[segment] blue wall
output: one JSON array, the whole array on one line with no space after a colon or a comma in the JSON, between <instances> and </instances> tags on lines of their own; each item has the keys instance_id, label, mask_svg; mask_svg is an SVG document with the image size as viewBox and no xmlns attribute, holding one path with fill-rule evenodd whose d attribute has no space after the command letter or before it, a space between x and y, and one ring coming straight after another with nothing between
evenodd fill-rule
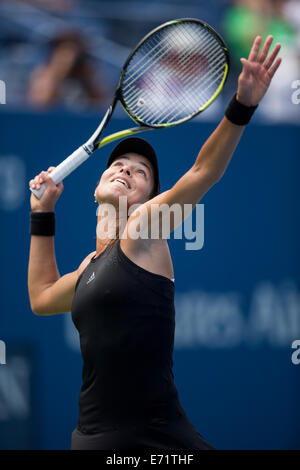
<instances>
[{"instance_id":1,"label":"blue wall","mask_svg":"<svg viewBox=\"0 0 300 470\"><path fill-rule=\"evenodd\" d=\"M204 245L200 251L185 250L186 240L169 240L175 273L176 295L176 336L174 356L175 380L182 403L191 421L203 437L219 449L300 449L300 409L299 402L300 366L292 363L292 341L300 339L299 196L299 181L300 167L297 143L299 127L259 127L254 123L247 130L224 177L202 199L205 214ZM69 449L71 431L76 425L78 410L77 403L81 382L81 361L77 334L68 314L40 318L31 313L27 290L27 271L29 247L29 179L42 170L58 163L88 138L98 122L98 116L83 116L59 113L45 114L23 114L5 111L0 114L1 142L0 146L1 278L0 340L6 343L6 365L0 365L0 448ZM77 268L84 257L95 248L96 206L93 201L94 188L105 166L111 146L98 151L91 159L65 180L65 189L56 209L57 217L56 253L60 273L64 274ZM192 165L201 146L216 125L199 121L186 124L176 128L149 133L145 137L157 148L163 191L171 187ZM107 131L114 131L131 124L124 120L114 120Z\"/></svg>"}]
</instances>

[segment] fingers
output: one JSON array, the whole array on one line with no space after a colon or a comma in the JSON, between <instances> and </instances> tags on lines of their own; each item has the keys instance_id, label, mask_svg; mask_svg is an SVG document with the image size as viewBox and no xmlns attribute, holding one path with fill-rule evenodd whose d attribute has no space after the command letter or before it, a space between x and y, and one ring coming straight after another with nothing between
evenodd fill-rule
<instances>
[{"instance_id":1,"label":"fingers","mask_svg":"<svg viewBox=\"0 0 300 470\"><path fill-rule=\"evenodd\" d=\"M43 171L39 174L33 179L29 181L29 184L30 188L35 189L40 189L41 185L49 181L51 185L51 183L52 179L48 176L55 167L49 167L47 171Z\"/></svg>"},{"instance_id":2,"label":"fingers","mask_svg":"<svg viewBox=\"0 0 300 470\"><path fill-rule=\"evenodd\" d=\"M269 70L276 58L281 47L281 44L277 44L272 52L268 58L269 51L273 41L273 36L269 35L266 40L259 55L258 53L262 40L263 39L259 36L256 37L249 55L248 61L253 62L257 62L260 64L264 64L264 69ZM274 74L279 66L281 64L277 64Z\"/></svg>"},{"instance_id":3,"label":"fingers","mask_svg":"<svg viewBox=\"0 0 300 470\"><path fill-rule=\"evenodd\" d=\"M257 36L252 46L251 50L249 54L248 60L251 61L256 61L257 59L258 53L261 43L262 39L261 36Z\"/></svg>"},{"instance_id":4,"label":"fingers","mask_svg":"<svg viewBox=\"0 0 300 470\"><path fill-rule=\"evenodd\" d=\"M57 187L59 191L60 195L64 189L64 186L62 182L61 182L59 183L58 183Z\"/></svg>"},{"instance_id":5,"label":"fingers","mask_svg":"<svg viewBox=\"0 0 300 470\"><path fill-rule=\"evenodd\" d=\"M273 41L273 36L271 35L269 35L266 40L264 45L257 59L258 62L262 64L265 60L268 54L270 48Z\"/></svg>"},{"instance_id":6,"label":"fingers","mask_svg":"<svg viewBox=\"0 0 300 470\"><path fill-rule=\"evenodd\" d=\"M252 46L251 50L249 54L248 61L245 59L240 59L244 67L243 68L244 77L246 78L250 75L252 70L251 67L255 61L257 65L265 67L263 68L269 72L270 78L274 78L273 77L281 63L282 59L278 57L276 61L275 60L281 48L281 44L277 43L271 54L268 56L272 42L273 42L273 36L269 35L266 40L264 44L260 53L258 54L262 39L260 36L257 36Z\"/></svg>"},{"instance_id":7,"label":"fingers","mask_svg":"<svg viewBox=\"0 0 300 470\"><path fill-rule=\"evenodd\" d=\"M266 61L264 65L264 67L268 70L269 70L273 63L281 47L281 46L278 42L275 47L274 49Z\"/></svg>"},{"instance_id":8,"label":"fingers","mask_svg":"<svg viewBox=\"0 0 300 470\"><path fill-rule=\"evenodd\" d=\"M280 65L282 60L281 58L278 58L275 63L272 67L273 68L269 69L269 74L272 79L273 77Z\"/></svg>"},{"instance_id":9,"label":"fingers","mask_svg":"<svg viewBox=\"0 0 300 470\"><path fill-rule=\"evenodd\" d=\"M32 189L40 189L41 185L45 182L45 176L46 172L42 171L44 172L42 172L34 178L35 179L30 180L29 184Z\"/></svg>"}]
</instances>

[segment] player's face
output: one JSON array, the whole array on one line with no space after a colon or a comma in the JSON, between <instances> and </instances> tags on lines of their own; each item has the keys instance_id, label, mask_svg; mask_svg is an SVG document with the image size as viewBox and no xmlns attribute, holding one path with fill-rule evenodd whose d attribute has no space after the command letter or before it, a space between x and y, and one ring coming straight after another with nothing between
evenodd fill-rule
<instances>
[{"instance_id":1,"label":"player's face","mask_svg":"<svg viewBox=\"0 0 300 470\"><path fill-rule=\"evenodd\" d=\"M114 204L118 201L120 196L127 196L127 208L134 204L141 204L145 202L149 199L153 188L154 178L152 166L148 159L141 155L134 153L126 153L113 161L109 168L104 171L98 184L95 191L95 197L98 202L109 202Z\"/></svg>"}]
</instances>

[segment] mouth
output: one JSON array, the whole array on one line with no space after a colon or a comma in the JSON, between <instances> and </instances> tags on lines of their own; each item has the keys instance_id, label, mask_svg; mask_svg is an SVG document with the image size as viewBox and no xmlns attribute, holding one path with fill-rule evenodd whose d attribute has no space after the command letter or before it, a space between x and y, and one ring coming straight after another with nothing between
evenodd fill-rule
<instances>
[{"instance_id":1,"label":"mouth","mask_svg":"<svg viewBox=\"0 0 300 470\"><path fill-rule=\"evenodd\" d=\"M113 182L117 182L124 185L126 188L127 189L131 189L129 184L125 179L121 178L117 178L111 181Z\"/></svg>"}]
</instances>

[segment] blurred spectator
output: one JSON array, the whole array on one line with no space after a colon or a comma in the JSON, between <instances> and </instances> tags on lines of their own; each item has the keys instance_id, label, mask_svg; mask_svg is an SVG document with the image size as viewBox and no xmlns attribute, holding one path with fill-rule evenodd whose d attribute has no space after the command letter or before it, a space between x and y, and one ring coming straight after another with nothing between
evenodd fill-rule
<instances>
[{"instance_id":1,"label":"blurred spectator","mask_svg":"<svg viewBox=\"0 0 300 470\"><path fill-rule=\"evenodd\" d=\"M298 51L300 51L300 4L299 0L289 0L284 4L283 9L284 14L287 19L294 27L296 31L297 35L297 39Z\"/></svg>"},{"instance_id":2,"label":"blurred spectator","mask_svg":"<svg viewBox=\"0 0 300 470\"><path fill-rule=\"evenodd\" d=\"M264 100L260 106L260 113L273 120L289 120L293 121L299 113L299 109L292 104L291 99L292 92L291 87L293 80L297 79L300 70L299 57L299 44L297 40L297 35L295 27L286 15L286 8L289 0L236 0L232 6L228 9L223 22L224 32L231 54L233 70L236 74L241 70L240 57L248 58L250 48L255 36L260 35L264 40L269 35L273 35L274 39L273 47L276 43L280 42L282 46L280 56L284 59L273 82Z\"/></svg>"},{"instance_id":3,"label":"blurred spectator","mask_svg":"<svg viewBox=\"0 0 300 470\"><path fill-rule=\"evenodd\" d=\"M229 8L225 15L224 24L224 29L227 40L230 45L233 61L233 65L240 65L239 59L243 57L247 58L249 53L249 49L255 37L258 35L265 37L271 33L274 37L276 42L280 42L283 47L289 46L295 39L295 32L290 22L285 19L282 10L285 0L236 0L233 6Z\"/></svg>"},{"instance_id":4,"label":"blurred spectator","mask_svg":"<svg viewBox=\"0 0 300 470\"><path fill-rule=\"evenodd\" d=\"M32 73L29 80L28 97L29 103L34 106L41 107L47 107L55 105L63 105L75 107L80 107L88 105L102 105L106 104L107 98L107 91L99 72L87 54L87 46L84 39L78 31L72 30L59 34L49 42L50 49L49 58L46 64L38 66Z\"/></svg>"},{"instance_id":5,"label":"blurred spectator","mask_svg":"<svg viewBox=\"0 0 300 470\"><path fill-rule=\"evenodd\" d=\"M20 0L18 1L26 4L26 3L35 7L51 11L59 12L63 12L68 10L72 8L74 3L74 0Z\"/></svg>"}]
</instances>

